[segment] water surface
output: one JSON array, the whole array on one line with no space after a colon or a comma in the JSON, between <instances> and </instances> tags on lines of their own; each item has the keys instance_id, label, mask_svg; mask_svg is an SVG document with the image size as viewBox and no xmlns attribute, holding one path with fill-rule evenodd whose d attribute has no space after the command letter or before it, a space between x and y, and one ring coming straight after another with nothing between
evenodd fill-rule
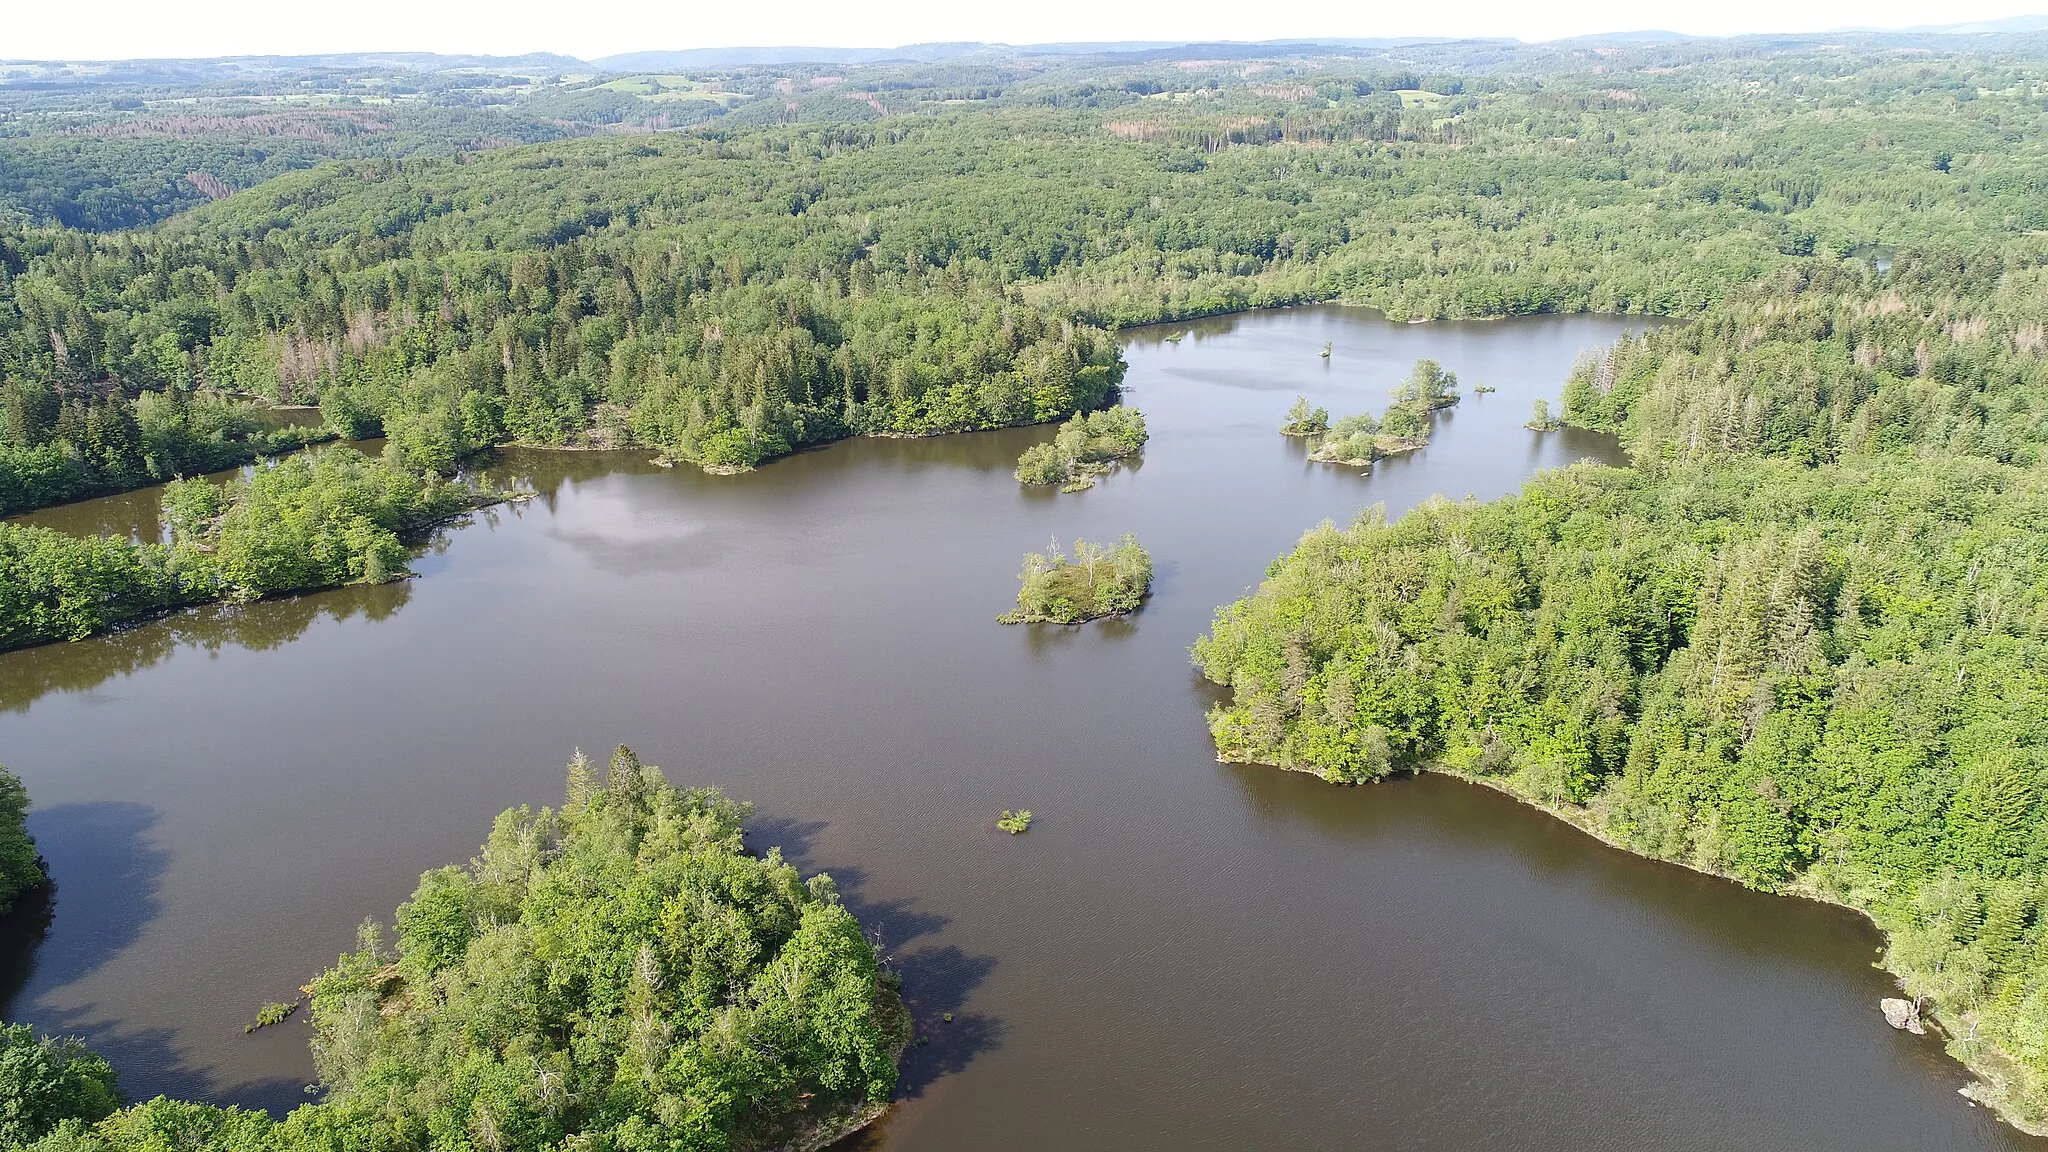
<instances>
[{"instance_id":1,"label":"water surface","mask_svg":"<svg viewBox=\"0 0 2048 1152\"><path fill-rule=\"evenodd\" d=\"M10 1017L87 1035L112 1055L130 1087L281 1107L306 1097L303 1023L243 1035L242 1025L349 946L359 920L390 914L423 869L470 857L500 808L557 802L566 755L629 743L679 782L716 784L759 805L754 846L780 845L807 869L828 869L886 943L930 1041L906 1061L905 1102L860 1144L893 1152L966 1149L2037 1149L1955 1094L1964 1077L1933 1042L1884 1027L1875 931L1840 910L1766 896L1619 853L1491 792L1435 777L1353 789L1215 759L1201 717L1213 696L1188 665L1188 643L1309 526L1381 502L1394 514L1433 494L1495 498L1538 469L1615 453L1602 437L1524 430L1533 398L1555 398L1574 356L1627 326L1599 317L1403 327L1355 309L1301 309L1146 331L1130 341L1130 398L1154 434L1140 461L1080 496L1021 490L1008 472L1042 428L921 441L850 441L729 479L654 468L630 455L508 453L497 466L544 494L442 534L412 582L178 616L110 637L0 656L0 757L23 773L37 801L32 821L59 880L48 936L32 960L0 958ZM1128 529L1155 555L1156 593L1137 617L1079 628L999 627L1023 553L1056 536L1110 539ZM1419 355L1457 371L1468 390L1426 449L1365 472L1313 464L1275 429L1297 391L1339 413L1375 409ZM153 534L153 505L138 497L43 517ZM1039 817L1025 837L998 833L993 818L1021 806Z\"/></svg>"}]
</instances>

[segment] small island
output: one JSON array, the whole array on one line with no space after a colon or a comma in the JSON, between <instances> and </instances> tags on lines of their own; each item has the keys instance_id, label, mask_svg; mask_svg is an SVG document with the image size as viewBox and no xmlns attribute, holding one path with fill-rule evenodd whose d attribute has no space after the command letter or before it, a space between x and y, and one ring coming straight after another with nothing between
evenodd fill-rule
<instances>
[{"instance_id":1,"label":"small island","mask_svg":"<svg viewBox=\"0 0 2048 1152\"><path fill-rule=\"evenodd\" d=\"M1362 468L1381 458L1421 448L1429 442L1431 413L1458 403L1457 377L1432 360L1417 360L1409 376L1394 390L1394 400L1383 419L1376 420L1368 414L1349 415L1330 423L1323 409L1308 409L1305 399L1298 399L1282 431L1290 435L1316 434L1323 437L1309 455L1310 460ZM1294 432L1298 419L1310 424L1318 422L1323 426L1314 433Z\"/></svg>"},{"instance_id":2,"label":"small island","mask_svg":"<svg viewBox=\"0 0 2048 1152\"><path fill-rule=\"evenodd\" d=\"M1330 421L1327 409L1311 405L1305 396L1298 395L1287 414L1287 418L1280 430L1283 435L1293 437L1304 437L1320 435L1329 429Z\"/></svg>"},{"instance_id":3,"label":"small island","mask_svg":"<svg viewBox=\"0 0 2048 1152\"><path fill-rule=\"evenodd\" d=\"M1051 442L1034 445L1021 455L1014 475L1019 482L1028 485L1059 485L1062 492L1078 492L1093 487L1098 477L1111 471L1116 461L1137 453L1149 438L1141 411L1121 405L1093 413L1079 413L1062 425Z\"/></svg>"},{"instance_id":4,"label":"small island","mask_svg":"<svg viewBox=\"0 0 2048 1152\"><path fill-rule=\"evenodd\" d=\"M1551 431L1561 427L1561 422L1553 416L1548 401L1543 398L1537 398L1534 402L1532 419L1524 426L1535 431Z\"/></svg>"},{"instance_id":5,"label":"small island","mask_svg":"<svg viewBox=\"0 0 2048 1152\"><path fill-rule=\"evenodd\" d=\"M1128 532L1111 548L1076 538L1072 561L1062 552L1056 539L1050 544L1048 554L1030 553L1025 556L1016 610L998 618L1004 624L1036 622L1074 624L1135 611L1149 592L1152 574L1150 556Z\"/></svg>"},{"instance_id":6,"label":"small island","mask_svg":"<svg viewBox=\"0 0 2048 1152\"><path fill-rule=\"evenodd\" d=\"M1393 422L1396 411L1411 412L1418 419L1424 419L1432 412L1455 405L1461 400L1457 390L1458 380L1455 373L1444 369L1434 360L1424 358L1415 361L1410 373L1393 391L1394 402L1388 413L1388 424Z\"/></svg>"},{"instance_id":7,"label":"small island","mask_svg":"<svg viewBox=\"0 0 2048 1152\"><path fill-rule=\"evenodd\" d=\"M1331 425L1326 435L1308 455L1311 460L1350 466L1363 467L1394 451L1406 450L1399 446L1383 446L1379 422L1367 413L1344 416Z\"/></svg>"},{"instance_id":8,"label":"small island","mask_svg":"<svg viewBox=\"0 0 2048 1152\"><path fill-rule=\"evenodd\" d=\"M1011 811L1006 809L996 822L998 828L1012 835L1016 835L1028 831L1034 815L1028 810Z\"/></svg>"}]
</instances>

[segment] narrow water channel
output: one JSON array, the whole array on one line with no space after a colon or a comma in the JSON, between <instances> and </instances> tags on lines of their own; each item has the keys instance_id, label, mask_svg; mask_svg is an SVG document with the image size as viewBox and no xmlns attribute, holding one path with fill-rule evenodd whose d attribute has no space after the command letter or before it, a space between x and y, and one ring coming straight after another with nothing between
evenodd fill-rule
<instances>
[{"instance_id":1,"label":"narrow water channel","mask_svg":"<svg viewBox=\"0 0 2048 1152\"><path fill-rule=\"evenodd\" d=\"M1051 430L840 444L733 478L653 468L634 456L507 452L494 467L544 495L441 534L410 582L174 617L110 637L0 656L0 758L24 775L59 888L41 947L0 958L6 1017L84 1035L112 1055L129 1088L288 1108L311 1074L301 1021L245 1036L241 1026L345 949L364 916L389 916L423 869L470 856L501 808L557 803L567 754L628 743L680 782L716 784L759 807L751 843L835 874L857 912L882 934L931 1043L908 1056L904 1103L858 1145L893 1152L966 1149L2042 1149L1955 1094L1965 1078L1932 1041L1885 1028L1876 932L1841 910L1756 893L1614 851L1496 794L1432 776L1355 789L1215 760L1201 717L1212 698L1186 657L1216 607L1242 593L1306 528L1380 502L1394 515L1433 494L1495 498L1539 469L1617 453L1603 437L1524 430L1534 397L1555 399L1574 356L1629 326L1600 316L1406 326L1356 310L1316 307L1139 332L1128 345L1130 394L1154 433L1141 461L1078 496L1023 490L1009 476L1017 454ZM1055 537L1109 539L1130 530L1153 551L1156 594L1137 617L1075 629L999 627L1022 555ZM1363 472L1312 464L1275 430L1297 392L1340 413L1385 407L1388 389L1423 355L1459 373L1466 393L1425 450ZM40 514L43 523L152 534L153 504L143 495ZM994 829L999 810L1024 806L1039 819L1021 838Z\"/></svg>"}]
</instances>

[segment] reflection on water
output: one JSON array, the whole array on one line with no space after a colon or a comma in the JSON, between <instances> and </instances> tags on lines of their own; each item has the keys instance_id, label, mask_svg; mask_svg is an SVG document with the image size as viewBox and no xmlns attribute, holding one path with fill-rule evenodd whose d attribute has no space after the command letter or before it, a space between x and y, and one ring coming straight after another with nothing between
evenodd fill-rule
<instances>
[{"instance_id":1,"label":"reflection on water","mask_svg":"<svg viewBox=\"0 0 2048 1152\"><path fill-rule=\"evenodd\" d=\"M265 600L245 605L212 605L172 613L159 619L83 642L49 644L8 654L6 674L0 677L0 711L23 711L39 698L51 692L91 693L108 681L154 666L180 650L191 649L217 656L225 647L267 652L299 638L317 619L346 620L359 616L371 622L384 620L404 605L411 593L411 582L400 581L378 586L354 585L313 594ZM445 541L425 550L432 555Z\"/></svg>"},{"instance_id":2,"label":"reflection on water","mask_svg":"<svg viewBox=\"0 0 2048 1152\"><path fill-rule=\"evenodd\" d=\"M1394 515L1433 495L1499 497L1539 468L1617 456L1609 439L1523 429L1534 397L1556 398L1574 358L1637 323L1589 316L1478 324L1391 325L1362 310L1315 308L1186 324L1181 342L1132 334L1130 388L1153 433L1141 460L1080 495L1025 491L1009 472L1047 427L935 439L849 441L730 478L655 468L639 455L508 451L485 467L541 494L442 534L409 583L162 619L110 638L0 655L0 754L26 778L41 813L80 813L101 821L51 826L58 905L40 961L13 1001L22 1018L108 1039L131 1092L177 1091L279 1107L311 1072L303 1025L241 1033L252 1013L334 960L364 916L388 916L426 868L470 857L501 808L558 801L568 751L630 744L680 783L717 785L760 806L748 843L831 873L892 958L927 1044L908 1054L903 1105L858 1144L898 1152L965 1149L1659 1149L2039 1149L1955 1096L1962 1076L1932 1038L1893 1034L1876 1014L1875 937L1855 918L1629 858L1490 792L1434 777L1356 789L1215 761L1202 716L1216 694L1189 669L1187 645L1308 528L1379 502ZM1144 611L1108 626L1003 628L1022 554L1059 538L1112 539L1129 530L1148 546L1158 574ZM1338 413L1384 409L1388 390L1423 355L1458 373L1469 392L1424 449L1363 472L1314 464L1276 429L1296 392ZM996 813L1023 806L1039 817L1023 837L995 830Z\"/></svg>"},{"instance_id":3,"label":"reflection on water","mask_svg":"<svg viewBox=\"0 0 2048 1152\"><path fill-rule=\"evenodd\" d=\"M53 890L47 886L22 895L6 915L0 917L0 1020L12 1021L18 1018L14 1010L14 1001L35 970L38 951L47 935L53 915Z\"/></svg>"}]
</instances>

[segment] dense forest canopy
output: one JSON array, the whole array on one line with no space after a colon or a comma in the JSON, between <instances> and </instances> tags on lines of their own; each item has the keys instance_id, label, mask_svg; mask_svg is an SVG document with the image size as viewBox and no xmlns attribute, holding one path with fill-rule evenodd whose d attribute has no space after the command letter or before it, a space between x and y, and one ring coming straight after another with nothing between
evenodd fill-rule
<instances>
[{"instance_id":1,"label":"dense forest canopy","mask_svg":"<svg viewBox=\"0 0 2048 1152\"><path fill-rule=\"evenodd\" d=\"M387 434L439 468L494 442L641 446L722 471L850 433L923 434L1056 419L1112 402L1122 366L1108 332L1123 324L1313 299L1373 303L1396 318L1587 310L1688 314L1801 257L1917 247L1980 250L2048 220L2041 148L2045 79L2027 62L1671 50L1428 77L1345 59L1021 70L997 97L929 99L948 66L851 78L730 76L714 84L790 92L783 123L747 124L747 102L707 129L433 155L430 150L331 161L200 207L154 230L102 236L23 225L0 230L0 510L25 508L233 463L278 447L241 402L319 403L334 434ZM826 119L856 81L905 109Z\"/></svg>"}]
</instances>

